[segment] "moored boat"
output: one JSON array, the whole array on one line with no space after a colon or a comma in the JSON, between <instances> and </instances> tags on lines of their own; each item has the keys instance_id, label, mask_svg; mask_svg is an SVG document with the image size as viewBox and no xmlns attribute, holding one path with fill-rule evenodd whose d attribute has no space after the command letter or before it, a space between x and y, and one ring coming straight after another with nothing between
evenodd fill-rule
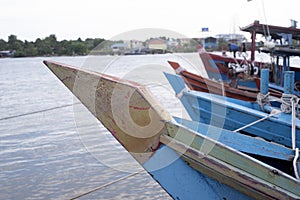
<instances>
[{"instance_id":1,"label":"moored boat","mask_svg":"<svg viewBox=\"0 0 300 200\"><path fill-rule=\"evenodd\" d=\"M212 79L215 75L216 71L221 74L222 80L226 82L232 80L232 77L237 75L249 77L253 79L253 77L259 77L260 70L264 68L270 68L270 87L282 91L283 83L283 71L295 71L295 79L296 85L300 80L300 68L296 66L290 66L290 57L300 55L300 50L293 47L292 39L299 41L300 30L295 27L284 27L265 24L260 24L258 20L253 23L244 27L240 28L242 31L249 32L251 36L250 58L238 58L211 53L207 53L211 59L215 62L217 68L215 69L208 65L205 65L208 75ZM267 40L264 48L257 49L255 40L257 34L265 34L267 28L270 35L268 35L273 41L278 40L282 43L285 39L286 44L274 45L276 44ZM265 52L274 62L257 61L255 58L255 51ZM245 82L248 87L255 87L254 82ZM200 53L200 57L205 56Z\"/></svg>"},{"instance_id":2,"label":"moored boat","mask_svg":"<svg viewBox=\"0 0 300 200\"><path fill-rule=\"evenodd\" d=\"M250 87L245 87L240 83L244 81L234 82L224 82L214 78L211 80L190 72L188 71L178 63L171 61L167 61L170 65L175 71L178 74L182 76L185 82L189 87L189 88L193 90L205 92L213 94L216 94L233 98L246 101L255 102L257 99L258 89L254 89ZM281 92L276 91L271 89L270 94L275 97L281 97ZM222 75L216 72L215 77L218 75L219 77ZM201 61L207 62L206 58ZM209 63L204 65L210 65Z\"/></svg>"},{"instance_id":3,"label":"moored boat","mask_svg":"<svg viewBox=\"0 0 300 200\"><path fill-rule=\"evenodd\" d=\"M292 145L291 132L290 132L292 125L292 116L281 111L276 107L266 106L262 106L255 102L247 102L231 98L224 97L217 95L201 92L190 90L189 92L186 88L180 77L169 74L166 75L176 94L180 93L180 99L186 109L192 120L214 125L229 130L240 130L248 134L258 136L274 142L280 143L280 144L291 147ZM296 119L296 135L300 135L300 123L299 119ZM265 118L262 122L246 127L244 126L263 118ZM296 139L297 146L300 146L300 138ZM239 128L244 127L243 130ZM185 90L186 92L180 92Z\"/></svg>"},{"instance_id":4,"label":"moored boat","mask_svg":"<svg viewBox=\"0 0 300 200\"><path fill-rule=\"evenodd\" d=\"M174 199L192 199L196 198L207 199L249 199L249 197L259 199L300 199L300 182L296 178L249 155L239 150L222 142L211 136L224 131L218 128L211 128L201 124L196 124L203 129L196 129L186 121L178 125L153 97L147 88L139 84L103 74L80 69L54 62L44 61L47 66L112 134L126 149L162 186ZM266 143L266 147L276 151L275 144ZM171 162L165 162L171 159Z\"/></svg>"},{"instance_id":5,"label":"moored boat","mask_svg":"<svg viewBox=\"0 0 300 200\"><path fill-rule=\"evenodd\" d=\"M300 136L300 121L296 118L300 116L297 112L298 101L296 96L291 95L292 91L289 90L293 87L293 81L289 83L286 82L285 91L291 99L288 100L293 101L287 113L286 106L281 106L281 110L280 110L269 105L260 105L257 103L243 101L217 95L194 91L188 91L183 81L180 76L165 73L165 75L173 88L177 96L181 101L193 122L189 122L189 124L198 122L228 130L238 133L261 138L265 140L286 146L295 152L294 158L289 163L275 161L276 165L282 170L289 168L287 166L293 166L293 170L288 173L293 174L299 179L300 163L298 159L300 140L297 136ZM290 73L285 76L286 80L294 80ZM266 88L262 86L263 90L262 93L267 93ZM268 70L264 70L262 74L269 74Z\"/></svg>"}]
</instances>

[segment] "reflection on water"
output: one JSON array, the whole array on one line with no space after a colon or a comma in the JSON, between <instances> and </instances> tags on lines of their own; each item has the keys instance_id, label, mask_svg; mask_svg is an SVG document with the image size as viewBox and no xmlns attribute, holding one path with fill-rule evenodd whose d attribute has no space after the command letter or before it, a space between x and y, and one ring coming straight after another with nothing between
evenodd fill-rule
<instances>
[{"instance_id":1,"label":"reflection on water","mask_svg":"<svg viewBox=\"0 0 300 200\"><path fill-rule=\"evenodd\" d=\"M133 159L115 140L106 130L77 100L42 63L43 58L22 58L18 59L0 59L0 176L1 186L0 199L70 199L99 187L104 186L100 189L79 199L165 199L170 197L160 187ZM49 59L112 74L139 82L143 81L151 87L156 96L162 100L161 93L170 93L165 80L156 68L161 68L171 71L168 67L166 59L179 59L174 55L152 55L139 57L114 57L110 56L96 57L57 57ZM172 113L183 114L178 102L169 101L165 104ZM113 184L109 183L139 171L141 172ZM144 76L141 72L145 73L149 76Z\"/></svg>"}]
</instances>

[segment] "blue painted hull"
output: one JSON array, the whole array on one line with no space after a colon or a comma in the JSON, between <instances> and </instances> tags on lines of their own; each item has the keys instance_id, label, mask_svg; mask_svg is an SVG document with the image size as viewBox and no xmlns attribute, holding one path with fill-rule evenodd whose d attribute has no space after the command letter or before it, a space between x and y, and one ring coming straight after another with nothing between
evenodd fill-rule
<instances>
[{"instance_id":1,"label":"blue painted hull","mask_svg":"<svg viewBox=\"0 0 300 200\"><path fill-rule=\"evenodd\" d=\"M195 91L190 91L186 92L183 92L181 99L180 99L192 120L233 131L258 120L268 116L269 114L262 111L257 103L247 102L217 95ZM291 114L280 113L280 114L268 118L262 122L253 125L241 131L250 135L256 136L290 147L292 146L291 133ZM166 75L176 93L182 91L185 86L181 77L172 75ZM299 119L296 119L296 135L300 135L300 123ZM298 137L296 141L296 146L300 146L300 138Z\"/></svg>"},{"instance_id":2,"label":"blue painted hull","mask_svg":"<svg viewBox=\"0 0 300 200\"><path fill-rule=\"evenodd\" d=\"M167 146L163 145L156 152L143 166L162 187L175 199L189 200L190 199L216 200L225 199L237 199L246 200L251 198L224 184L207 176L187 165L180 157L176 152Z\"/></svg>"},{"instance_id":3,"label":"blue painted hull","mask_svg":"<svg viewBox=\"0 0 300 200\"><path fill-rule=\"evenodd\" d=\"M270 115L262 111L259 111L258 105L255 103L249 103L248 106L235 103L232 103L227 99L218 100L218 96L201 93L194 95L193 93L189 93L191 94L186 96L187 100L191 104L193 112L188 114L193 120L202 122L207 124L211 124L219 127L233 131L258 120L265 117ZM290 147L292 146L291 135L291 115L289 114L282 113L278 115L267 119L262 122L256 124L242 130L243 131L249 134L261 137L274 142ZM296 135L300 134L299 126L296 130ZM297 146L300 146L300 140L298 139L296 143ZM297 124L300 124L299 120L297 119ZM220 121L220 118L225 119Z\"/></svg>"},{"instance_id":4,"label":"blue painted hull","mask_svg":"<svg viewBox=\"0 0 300 200\"><path fill-rule=\"evenodd\" d=\"M292 138L292 115L279 112L273 115L263 112L257 103L247 102L217 95L195 91L186 91L184 83L181 77L165 73L168 80L171 84L176 94L180 99L186 110L193 121L189 121L181 119L177 119L178 122L202 134L207 134L212 138L235 149L253 156L260 160L273 166L291 175L294 175L293 166L293 161L295 154ZM300 134L299 126L300 122L297 118L295 122L296 126L295 128L296 136ZM275 155L284 154L288 157L282 158L276 157L267 153L272 151ZM296 148L300 146L300 139L296 137L295 144ZM274 112L271 107L266 107L270 112ZM295 170L300 167L299 161L298 166ZM210 135L209 132L215 133ZM275 144L280 146L272 146Z\"/></svg>"}]
</instances>

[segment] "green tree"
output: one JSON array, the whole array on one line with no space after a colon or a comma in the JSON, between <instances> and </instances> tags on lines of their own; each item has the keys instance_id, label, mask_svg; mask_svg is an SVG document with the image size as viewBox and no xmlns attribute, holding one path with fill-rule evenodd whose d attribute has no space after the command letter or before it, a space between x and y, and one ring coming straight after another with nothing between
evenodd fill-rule
<instances>
[{"instance_id":1,"label":"green tree","mask_svg":"<svg viewBox=\"0 0 300 200\"><path fill-rule=\"evenodd\" d=\"M84 43L86 47L88 52L91 52L89 51L93 50L94 46L94 39L88 38L84 41Z\"/></svg>"},{"instance_id":2,"label":"green tree","mask_svg":"<svg viewBox=\"0 0 300 200\"><path fill-rule=\"evenodd\" d=\"M73 55L86 55L87 53L87 49L83 42L79 42L78 40L76 41L72 41L71 44L71 50L72 48Z\"/></svg>"},{"instance_id":3,"label":"green tree","mask_svg":"<svg viewBox=\"0 0 300 200\"><path fill-rule=\"evenodd\" d=\"M94 38L93 47L94 48L98 46L98 45L105 41L104 39L96 38L95 40Z\"/></svg>"},{"instance_id":4,"label":"green tree","mask_svg":"<svg viewBox=\"0 0 300 200\"><path fill-rule=\"evenodd\" d=\"M43 39L42 41L39 37L35 42L36 48L37 46L38 55L43 56L47 55L51 55L52 53L52 51L49 45L50 44L47 44Z\"/></svg>"},{"instance_id":5,"label":"green tree","mask_svg":"<svg viewBox=\"0 0 300 200\"><path fill-rule=\"evenodd\" d=\"M59 42L57 46L56 53L59 55L72 55L72 49L70 48L70 44L71 42L66 40L62 40L64 41Z\"/></svg>"},{"instance_id":6,"label":"green tree","mask_svg":"<svg viewBox=\"0 0 300 200\"><path fill-rule=\"evenodd\" d=\"M34 56L38 56L38 51L36 45L32 42L28 42L30 41L25 40L24 46L25 50L25 56L29 56L33 57Z\"/></svg>"},{"instance_id":7,"label":"green tree","mask_svg":"<svg viewBox=\"0 0 300 200\"><path fill-rule=\"evenodd\" d=\"M47 53L51 55L54 55L57 49L57 42L58 44L56 36L53 34L49 35L51 36L46 37L43 41L44 44L43 45L47 46L49 49Z\"/></svg>"},{"instance_id":8,"label":"green tree","mask_svg":"<svg viewBox=\"0 0 300 200\"><path fill-rule=\"evenodd\" d=\"M7 48L10 50L14 50L15 52L14 56L17 57L21 57L26 56L25 51L24 43L20 40L17 39L17 36L14 35L10 35L8 38L8 44Z\"/></svg>"},{"instance_id":9,"label":"green tree","mask_svg":"<svg viewBox=\"0 0 300 200\"><path fill-rule=\"evenodd\" d=\"M76 40L69 40L57 41L55 34L52 34L43 39L39 38L32 42L25 40L25 42L18 40L17 35L10 35L8 38L8 42L0 38L0 50L11 50L15 51L15 57L28 56L42 56L65 55L85 55L94 49L97 45L101 43L106 40L98 38L94 39L89 38L84 41L80 38Z\"/></svg>"},{"instance_id":10,"label":"green tree","mask_svg":"<svg viewBox=\"0 0 300 200\"><path fill-rule=\"evenodd\" d=\"M7 43L5 40L1 39L0 40L0 50L8 50Z\"/></svg>"}]
</instances>

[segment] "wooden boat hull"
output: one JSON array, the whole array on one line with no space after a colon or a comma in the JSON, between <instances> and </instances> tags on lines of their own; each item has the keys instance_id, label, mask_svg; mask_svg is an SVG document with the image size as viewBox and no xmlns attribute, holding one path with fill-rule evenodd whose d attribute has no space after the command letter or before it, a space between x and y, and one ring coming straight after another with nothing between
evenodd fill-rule
<instances>
[{"instance_id":1,"label":"wooden boat hull","mask_svg":"<svg viewBox=\"0 0 300 200\"><path fill-rule=\"evenodd\" d=\"M207 55L208 55L210 59L212 59L215 64L216 64L217 68L220 72L220 73L224 74L224 78L226 73L226 77L225 80L228 81L229 81L231 77L229 76L230 74L229 65L232 64L239 64L241 65L245 63L245 62L250 63L252 62L250 60L246 60L246 61L242 59L229 57L225 56L218 55L213 53L208 53L207 51ZM257 67L255 74L253 71L253 76L258 78L260 73L259 68L263 68L264 64L265 63L259 62L254 62L253 65ZM208 65L205 65L206 70L208 71L208 75L213 75L209 72L213 72L211 69L212 67ZM203 54L200 53L200 58L203 58Z\"/></svg>"},{"instance_id":2,"label":"wooden boat hull","mask_svg":"<svg viewBox=\"0 0 300 200\"><path fill-rule=\"evenodd\" d=\"M257 95L256 93L250 92L243 90L236 89L225 83L221 82L214 81L200 76L189 72L185 70L182 70L179 74L183 77L185 81L191 89L204 92L221 95L243 100L248 101L256 101ZM177 62L168 61L172 68L176 71L180 66Z\"/></svg>"},{"instance_id":3,"label":"wooden boat hull","mask_svg":"<svg viewBox=\"0 0 300 200\"><path fill-rule=\"evenodd\" d=\"M258 91L241 85L236 88L233 87L227 83L221 82L219 82L202 77L193 73L189 72L181 67L178 62L169 61L168 62L171 66L178 74L182 76L186 84L188 85L190 89L203 92L225 96L237 99L251 102L255 102L257 98ZM271 95L277 97L281 97L281 92L271 91ZM181 68L183 70L177 70ZM256 81L255 84L256 86Z\"/></svg>"},{"instance_id":4,"label":"wooden boat hull","mask_svg":"<svg viewBox=\"0 0 300 200\"><path fill-rule=\"evenodd\" d=\"M253 198L264 199L296 199L300 197L299 181L288 175L276 169L204 135L175 123L168 113L156 102L149 91L144 87L136 83L101 74L80 69L54 62L44 61L47 66L112 134L127 150L165 189L174 199L190 199L200 197L216 199L249 199L243 193ZM171 154L180 158L166 165L160 166ZM209 181L209 191L202 183ZM214 195L209 196L212 190ZM218 190L211 189L218 188Z\"/></svg>"},{"instance_id":5,"label":"wooden boat hull","mask_svg":"<svg viewBox=\"0 0 300 200\"><path fill-rule=\"evenodd\" d=\"M212 67L208 65L205 65L205 68L209 77L212 78L217 77L215 76L221 77L222 81L229 82L234 79L231 74L230 69L227 67L231 64L233 64L237 63L241 65L246 61L242 59L236 59L231 57L223 56L212 53L207 53L212 60L214 61L216 68ZM255 88L253 89L259 88L259 85L255 84L255 79L259 79L260 71L263 68L272 68L270 63L256 62L255 60L254 64L256 73L251 75L250 79L246 81L240 81L238 85L242 85L246 87ZM277 69L273 68L270 74L271 82L272 83L276 85L277 85L277 87L269 86L271 87L278 90L278 86L281 86L283 85L283 75L284 68L281 64L275 67ZM289 67L289 70L295 72L295 82L299 82L300 80L300 69L296 67ZM200 52L200 58L204 58L202 54ZM251 60L247 60L248 63L251 63ZM244 74L239 75L244 77ZM217 74L220 73L219 75Z\"/></svg>"},{"instance_id":6,"label":"wooden boat hull","mask_svg":"<svg viewBox=\"0 0 300 200\"><path fill-rule=\"evenodd\" d=\"M185 86L181 78L178 76L167 74L166 75L169 81L176 93L181 92L180 99L192 120L212 125L229 130L236 130L260 119L267 117L269 114L262 111L260 107L257 103L246 102L230 98L221 97L216 95L194 91L180 92L184 90ZM279 114L273 117L270 117L264 120L263 123L257 123L242 130L243 132L247 132L248 134L258 136L266 139L286 146L291 147L292 143L291 136L291 115L279 112ZM300 136L300 128L297 124L296 129L296 134ZM300 146L300 137L296 141L297 146ZM300 125L300 120L296 118L296 123Z\"/></svg>"}]
</instances>

